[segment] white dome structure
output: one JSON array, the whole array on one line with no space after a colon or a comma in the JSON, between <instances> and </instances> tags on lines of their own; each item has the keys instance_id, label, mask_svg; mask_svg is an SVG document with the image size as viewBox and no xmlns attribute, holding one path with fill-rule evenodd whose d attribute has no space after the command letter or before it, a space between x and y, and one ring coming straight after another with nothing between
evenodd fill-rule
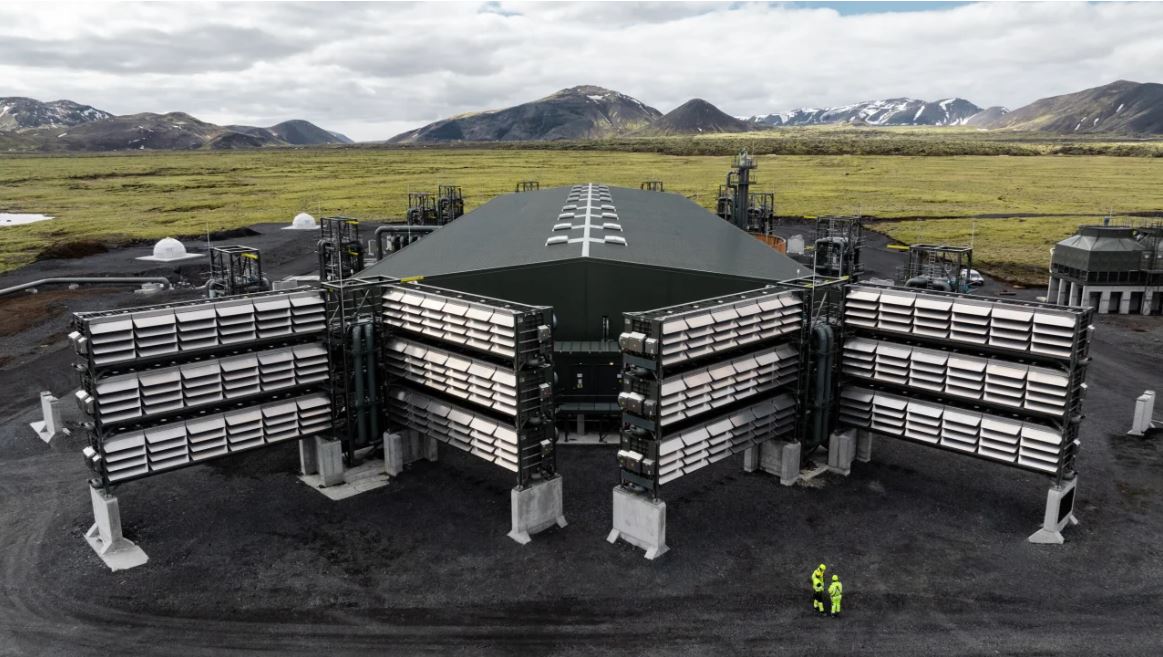
<instances>
[{"instance_id":1,"label":"white dome structure","mask_svg":"<svg viewBox=\"0 0 1163 657\"><path fill-rule=\"evenodd\" d=\"M302 211L294 217L291 225L283 228L285 230L318 230L319 226L315 218L311 215Z\"/></svg>"},{"instance_id":2,"label":"white dome structure","mask_svg":"<svg viewBox=\"0 0 1163 657\"><path fill-rule=\"evenodd\" d=\"M170 262L179 261L202 257L204 254L187 252L185 247L179 240L168 237L156 242L151 256L144 256L136 258L139 260L159 262Z\"/></svg>"}]
</instances>

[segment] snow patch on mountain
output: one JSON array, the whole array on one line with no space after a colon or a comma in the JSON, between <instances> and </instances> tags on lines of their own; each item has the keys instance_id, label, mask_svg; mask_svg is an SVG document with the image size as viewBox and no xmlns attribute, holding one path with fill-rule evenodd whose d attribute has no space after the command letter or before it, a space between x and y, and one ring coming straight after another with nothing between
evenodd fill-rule
<instances>
[{"instance_id":1,"label":"snow patch on mountain","mask_svg":"<svg viewBox=\"0 0 1163 657\"><path fill-rule=\"evenodd\" d=\"M814 125L848 123L881 126L904 125L925 125L942 126L963 125L974 115L982 111L981 107L961 98L947 98L932 102L909 98L878 99L829 108L803 108L764 115L748 117L749 121L765 125L784 126Z\"/></svg>"}]
</instances>

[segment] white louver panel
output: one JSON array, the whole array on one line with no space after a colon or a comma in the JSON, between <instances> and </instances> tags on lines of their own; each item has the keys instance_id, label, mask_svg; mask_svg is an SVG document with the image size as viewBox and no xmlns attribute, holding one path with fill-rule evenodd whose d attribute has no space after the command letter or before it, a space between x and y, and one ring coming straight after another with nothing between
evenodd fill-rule
<instances>
[{"instance_id":1,"label":"white louver panel","mask_svg":"<svg viewBox=\"0 0 1163 657\"><path fill-rule=\"evenodd\" d=\"M139 431L124 432L104 441L104 448L107 474L111 482L134 478L222 455L289 440L313 436L330 427L330 402L324 394L315 394L188 420L169 423Z\"/></svg>"},{"instance_id":2,"label":"white louver panel","mask_svg":"<svg viewBox=\"0 0 1163 657\"><path fill-rule=\"evenodd\" d=\"M483 360L468 357L440 348L401 338L393 338L387 343L386 353L388 369L390 374L499 412L506 415L515 415L517 411L517 380L514 372Z\"/></svg>"},{"instance_id":3,"label":"white louver panel","mask_svg":"<svg viewBox=\"0 0 1163 657\"><path fill-rule=\"evenodd\" d=\"M663 425L672 424L762 393L794 381L798 371L798 353L787 344L741 356L706 367L695 369L662 381L660 393L660 420Z\"/></svg>"},{"instance_id":4,"label":"white louver panel","mask_svg":"<svg viewBox=\"0 0 1163 657\"><path fill-rule=\"evenodd\" d=\"M161 357L229 345L236 345L283 336L317 333L324 328L324 301L317 290L215 301L167 309L151 309L93 318L86 321L91 338L89 346L94 365L102 367L121 363L130 364L135 360Z\"/></svg>"},{"instance_id":5,"label":"white louver panel","mask_svg":"<svg viewBox=\"0 0 1163 657\"><path fill-rule=\"evenodd\" d=\"M518 472L518 436L513 426L499 423L486 415L411 390L395 389L389 395L393 418L405 426L418 432L436 439L514 472Z\"/></svg>"},{"instance_id":6,"label":"white louver panel","mask_svg":"<svg viewBox=\"0 0 1163 657\"><path fill-rule=\"evenodd\" d=\"M791 395L779 395L771 399L728 413L669 436L659 445L659 484L664 484L771 438L787 434L795 428L795 404Z\"/></svg>"},{"instance_id":7,"label":"white louver panel","mask_svg":"<svg viewBox=\"0 0 1163 657\"><path fill-rule=\"evenodd\" d=\"M848 425L867 429L871 424L875 394L869 390L853 387L843 387L840 393L839 414L841 422Z\"/></svg>"},{"instance_id":8,"label":"white louver panel","mask_svg":"<svg viewBox=\"0 0 1163 657\"><path fill-rule=\"evenodd\" d=\"M669 366L797 331L802 326L802 299L797 292L785 291L765 296L748 298L707 308L701 308L685 311L666 318L662 324L661 346L662 364Z\"/></svg>"},{"instance_id":9,"label":"white louver panel","mask_svg":"<svg viewBox=\"0 0 1163 657\"><path fill-rule=\"evenodd\" d=\"M945 338L949 336L952 324L952 300L920 295L915 300L915 309L913 329L913 334L936 338Z\"/></svg>"},{"instance_id":10,"label":"white louver panel","mask_svg":"<svg viewBox=\"0 0 1163 657\"><path fill-rule=\"evenodd\" d=\"M446 297L417 289L406 289L402 287L389 287L383 297L385 322L393 327L508 358L515 358L517 349L515 313L504 309Z\"/></svg>"},{"instance_id":11,"label":"white louver panel","mask_svg":"<svg viewBox=\"0 0 1163 657\"><path fill-rule=\"evenodd\" d=\"M1021 364L1003 360L960 355L943 351L863 338L853 338L846 341L843 347L842 371L847 375L884 383L890 383L966 400L980 400L1043 414L1060 415L1065 413L1071 396L1070 381L1065 373L1055 369Z\"/></svg>"},{"instance_id":12,"label":"white louver panel","mask_svg":"<svg viewBox=\"0 0 1163 657\"><path fill-rule=\"evenodd\" d=\"M910 400L901 396L849 386L840 392L840 421L849 426L868 428L886 435L904 438L1048 473L1056 472L1067 446L1062 433L1049 426L933 403Z\"/></svg>"},{"instance_id":13,"label":"white louver panel","mask_svg":"<svg viewBox=\"0 0 1163 657\"><path fill-rule=\"evenodd\" d=\"M1033 313L1030 346L1030 352L1061 358L1070 358L1075 338L1077 320L1074 316L1039 310Z\"/></svg>"},{"instance_id":14,"label":"white louver panel","mask_svg":"<svg viewBox=\"0 0 1163 657\"><path fill-rule=\"evenodd\" d=\"M944 405L915 401L909 401L907 407L907 413L904 437L931 444L939 444L941 436L941 423L944 410Z\"/></svg>"},{"instance_id":15,"label":"white louver panel","mask_svg":"<svg viewBox=\"0 0 1163 657\"><path fill-rule=\"evenodd\" d=\"M326 352L321 345L309 344L220 359L208 360L111 377L99 381L95 387L95 417L108 424L178 411L187 408L209 405L265 392L276 392L287 388L324 382L328 375Z\"/></svg>"},{"instance_id":16,"label":"white louver panel","mask_svg":"<svg viewBox=\"0 0 1163 657\"><path fill-rule=\"evenodd\" d=\"M927 292L865 286L849 286L845 296L844 321L849 326L901 334L908 334L1018 352L1026 352L1063 359L1070 359L1079 331L1079 313L1051 308Z\"/></svg>"},{"instance_id":17,"label":"white louver panel","mask_svg":"<svg viewBox=\"0 0 1163 657\"><path fill-rule=\"evenodd\" d=\"M988 416L983 414L980 427L979 454L996 460L1012 463L1016 460L1020 434L1023 424L1019 421Z\"/></svg>"}]
</instances>

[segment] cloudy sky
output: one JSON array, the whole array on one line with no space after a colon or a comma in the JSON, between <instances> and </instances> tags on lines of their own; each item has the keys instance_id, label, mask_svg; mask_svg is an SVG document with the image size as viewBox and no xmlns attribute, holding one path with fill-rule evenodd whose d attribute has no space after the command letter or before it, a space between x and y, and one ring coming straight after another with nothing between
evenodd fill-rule
<instances>
[{"instance_id":1,"label":"cloudy sky","mask_svg":"<svg viewBox=\"0 0 1163 657\"><path fill-rule=\"evenodd\" d=\"M116 113L185 111L210 122L265 125L300 117L360 140L376 140L456 113L518 104L576 84L596 84L629 94L665 112L694 96L705 98L733 115L745 115L898 96L932 99L961 96L981 105L1019 106L1035 99L1124 79L1163 83L1163 3L875 3L671 4L589 3L341 4L337 3L167 4L93 3L76 5L43 2L34 4L0 4L0 95L74 100Z\"/></svg>"}]
</instances>

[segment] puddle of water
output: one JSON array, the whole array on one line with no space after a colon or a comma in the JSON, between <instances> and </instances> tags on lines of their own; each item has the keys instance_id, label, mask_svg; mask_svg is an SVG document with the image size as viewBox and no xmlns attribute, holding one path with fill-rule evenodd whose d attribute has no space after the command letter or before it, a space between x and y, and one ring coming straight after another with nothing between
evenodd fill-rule
<instances>
[{"instance_id":1,"label":"puddle of water","mask_svg":"<svg viewBox=\"0 0 1163 657\"><path fill-rule=\"evenodd\" d=\"M27 224L52 219L55 217L41 214L26 214L0 213L0 227L3 227Z\"/></svg>"}]
</instances>

